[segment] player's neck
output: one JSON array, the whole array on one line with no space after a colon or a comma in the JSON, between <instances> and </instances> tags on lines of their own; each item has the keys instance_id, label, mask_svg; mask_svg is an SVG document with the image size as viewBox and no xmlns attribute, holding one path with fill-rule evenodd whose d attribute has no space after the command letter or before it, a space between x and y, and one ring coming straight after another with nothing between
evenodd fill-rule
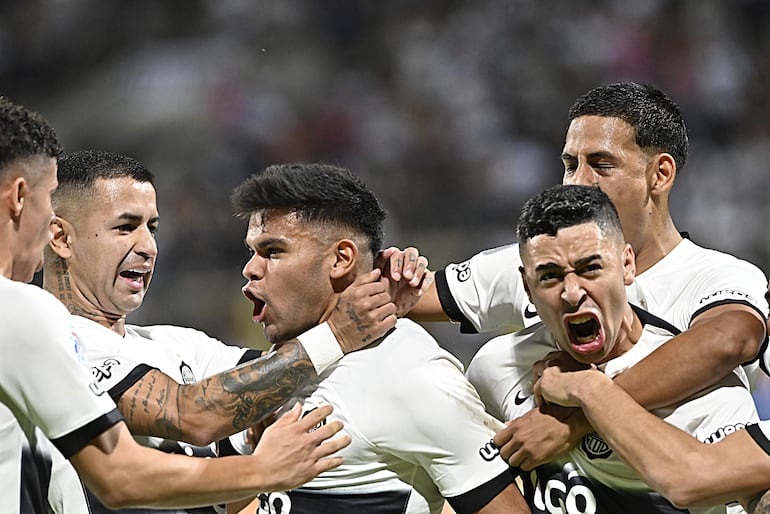
<instances>
[{"instance_id":1,"label":"player's neck","mask_svg":"<svg viewBox=\"0 0 770 514\"><path fill-rule=\"evenodd\" d=\"M635 248L636 274L639 275L653 266L661 260L677 246L682 240L682 236L673 224L673 220L669 217L666 218L660 226L652 227L650 234L643 245L639 249Z\"/></svg>"}]
</instances>

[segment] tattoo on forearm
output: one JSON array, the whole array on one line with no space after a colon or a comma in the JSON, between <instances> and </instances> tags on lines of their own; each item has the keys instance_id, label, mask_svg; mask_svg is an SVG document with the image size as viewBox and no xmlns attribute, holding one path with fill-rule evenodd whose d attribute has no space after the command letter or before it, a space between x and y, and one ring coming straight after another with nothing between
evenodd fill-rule
<instances>
[{"instance_id":1,"label":"tattoo on forearm","mask_svg":"<svg viewBox=\"0 0 770 514\"><path fill-rule=\"evenodd\" d=\"M291 342L283 345L274 352L230 370L189 385L178 384L158 371L151 371L118 399L118 405L132 431L140 435L151 435L176 440L186 440L193 442L201 436L194 433L197 427L205 425L207 433L218 439L252 426L268 417L288 401L308 388L317 384L318 378L314 367L303 347L297 342Z\"/></svg>"},{"instance_id":2,"label":"tattoo on forearm","mask_svg":"<svg viewBox=\"0 0 770 514\"><path fill-rule=\"evenodd\" d=\"M221 374L206 381L218 391L221 387L222 396L210 395L198 399L199 406L215 413L228 416L234 429L241 430L258 423L270 415L304 388L317 385L317 375L314 367L300 343L286 343L276 351L255 361L243 365L230 372Z\"/></svg>"}]
</instances>

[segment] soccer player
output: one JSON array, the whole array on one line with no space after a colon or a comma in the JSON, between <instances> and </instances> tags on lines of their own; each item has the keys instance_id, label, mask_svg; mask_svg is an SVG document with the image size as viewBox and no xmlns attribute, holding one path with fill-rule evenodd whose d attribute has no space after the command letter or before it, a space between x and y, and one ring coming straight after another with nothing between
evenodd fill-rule
<instances>
[{"instance_id":1,"label":"soccer player","mask_svg":"<svg viewBox=\"0 0 770 514\"><path fill-rule=\"evenodd\" d=\"M50 473L50 454L56 450L69 459L91 489L110 506L187 507L240 499L261 490L283 489L288 484L298 484L341 463L340 457L324 458L350 442L344 437L320 444L340 429L339 423L331 422L313 433L307 430L322 421L332 409L323 407L312 419L299 419L299 408L279 420L276 430L265 433L253 457L232 457L220 459L194 459L144 448L135 443L113 401L99 390L81 361L82 349L72 334L69 315L64 307L48 293L27 283L43 263L43 249L50 238L48 228L53 216L50 196L57 186L56 161L61 149L54 131L42 117L0 96L0 275L0 305L3 311L0 344L0 481L0 512L50 513L45 491Z\"/></svg>"},{"instance_id":2,"label":"soccer player","mask_svg":"<svg viewBox=\"0 0 770 514\"><path fill-rule=\"evenodd\" d=\"M535 385L535 391L548 401L562 405L580 407L607 444L617 453L649 484L681 508L720 503L739 498L750 514L770 514L770 493L765 493L770 487L770 420L747 426L745 430L732 431L722 439L712 444L703 444L685 432L661 420L644 409L607 376L595 369L576 371L562 370L558 365L545 368L541 379Z\"/></svg>"},{"instance_id":3,"label":"soccer player","mask_svg":"<svg viewBox=\"0 0 770 514\"><path fill-rule=\"evenodd\" d=\"M255 424L295 396L317 383L319 374L346 352L360 348L388 329L385 319L394 313L383 283L375 282L377 271L362 276L366 284L348 289L327 322L314 330L323 337L303 334L256 361L260 352L229 346L194 329L172 326L138 326L126 324L126 315L141 306L152 277L157 253L155 234L160 222L152 174L140 163L129 157L107 152L86 150L63 156L59 162L59 186L53 197L56 216L51 226L52 237L46 256L44 287L60 299L73 315L73 331L84 348L98 388L112 396L132 433L141 437L140 443L169 452L207 457L234 452L229 440L223 438ZM66 466L55 478L52 490L62 497L63 510L100 512L103 508L94 497L86 498L83 489ZM347 335L339 344L333 330ZM376 308L367 314L369 302ZM232 439L237 447L244 440Z\"/></svg>"},{"instance_id":4,"label":"soccer player","mask_svg":"<svg viewBox=\"0 0 770 514\"><path fill-rule=\"evenodd\" d=\"M446 498L457 513L529 512L506 464L490 444L490 439L502 424L484 412L484 406L462 372L462 366L451 354L441 349L426 331L410 320L400 319L395 327L379 344L347 355L323 374L319 388L304 402L303 412L311 412L323 403L334 404L336 419L343 421L353 443L343 454L347 465L289 492L260 495L260 512L295 514L324 512L347 513L439 513ZM253 254L242 270L248 282L243 291L254 304L254 318L264 324L265 337L272 342L283 341L320 323L332 313L339 297L358 275L370 271L382 241L383 211L374 195L347 170L319 164L274 165L241 184L232 195L236 212L249 220L245 241Z\"/></svg>"},{"instance_id":5,"label":"soccer player","mask_svg":"<svg viewBox=\"0 0 770 514\"><path fill-rule=\"evenodd\" d=\"M627 301L625 286L633 283L635 262L632 248L624 240L618 215L607 195L596 187L560 185L533 196L523 207L517 228L523 282L528 295L543 320L541 325L487 343L469 365L468 375L487 405L510 419L518 418L522 411L534 407L531 399L532 365L551 350L560 349L578 363L597 365L609 378L627 370L679 332L675 327ZM583 438L580 444L549 462L538 466L523 480L533 513L555 513L594 512L598 514L675 512L672 504L642 482L599 436L592 434ZM713 385L682 401L654 411L656 415L685 430L702 441L713 441L758 419L752 398L747 386L731 373ZM707 512L726 512L727 507L718 504ZM604 402L603 409L612 410L615 405Z\"/></svg>"},{"instance_id":6,"label":"soccer player","mask_svg":"<svg viewBox=\"0 0 770 514\"><path fill-rule=\"evenodd\" d=\"M669 198L677 173L681 173L687 157L688 141L685 124L677 105L658 89L634 82L599 86L579 98L571 107L562 158L565 172L562 183L599 186L617 206L625 236L636 254L637 277L627 292L630 301L672 324L682 332L628 371L616 377L615 382L646 408L660 407L682 399L711 384L741 364L755 359L766 334L767 303L763 294L768 280L756 266L724 253L700 247L677 230L669 212ZM465 330L517 329L538 322L536 310L528 300L516 268L521 265L516 244L481 253L460 264L451 264L436 274L435 285L422 298L413 312L418 319L450 318L461 322ZM511 464L528 468L548 460L577 442L592 430L581 416L570 415L563 424L539 409L510 424L495 440Z\"/></svg>"}]
</instances>

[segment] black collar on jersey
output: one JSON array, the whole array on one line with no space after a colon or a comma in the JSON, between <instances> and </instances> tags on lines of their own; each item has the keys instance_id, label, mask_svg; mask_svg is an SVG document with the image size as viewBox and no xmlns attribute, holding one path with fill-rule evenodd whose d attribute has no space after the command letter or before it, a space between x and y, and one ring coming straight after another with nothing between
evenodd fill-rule
<instances>
[{"instance_id":1,"label":"black collar on jersey","mask_svg":"<svg viewBox=\"0 0 770 514\"><path fill-rule=\"evenodd\" d=\"M666 330L675 336L680 334L682 330L680 330L668 322L633 304L629 303L632 309L639 318L643 326L648 324L654 326L665 329Z\"/></svg>"}]
</instances>

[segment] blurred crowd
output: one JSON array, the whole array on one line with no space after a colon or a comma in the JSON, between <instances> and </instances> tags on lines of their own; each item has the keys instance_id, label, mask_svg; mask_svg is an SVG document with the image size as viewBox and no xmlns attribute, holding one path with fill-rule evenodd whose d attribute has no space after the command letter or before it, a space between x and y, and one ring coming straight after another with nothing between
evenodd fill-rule
<instances>
[{"instance_id":1,"label":"blurred crowd","mask_svg":"<svg viewBox=\"0 0 770 514\"><path fill-rule=\"evenodd\" d=\"M418 246L436 268L513 239L513 225L523 199L561 179L560 155L569 107L576 97L600 83L632 80L653 83L680 104L690 129L691 153L673 194L673 217L698 243L739 255L770 273L770 232L763 227L770 210L770 121L770 3L765 0L445 0L371 2L363 0L199 1L5 0L0 7L0 90L14 101L43 113L54 124L66 149L98 148L125 153L142 161L156 174L161 216L160 255L153 285L143 308L128 319L138 323L171 323L198 327L232 344L256 345L261 331L250 323L250 305L240 295L244 224L230 215L229 192L247 176L273 162L324 161L346 166L361 175L379 196L389 212L385 243ZM429 327L466 362L485 337L461 338L454 327Z\"/></svg>"}]
</instances>

